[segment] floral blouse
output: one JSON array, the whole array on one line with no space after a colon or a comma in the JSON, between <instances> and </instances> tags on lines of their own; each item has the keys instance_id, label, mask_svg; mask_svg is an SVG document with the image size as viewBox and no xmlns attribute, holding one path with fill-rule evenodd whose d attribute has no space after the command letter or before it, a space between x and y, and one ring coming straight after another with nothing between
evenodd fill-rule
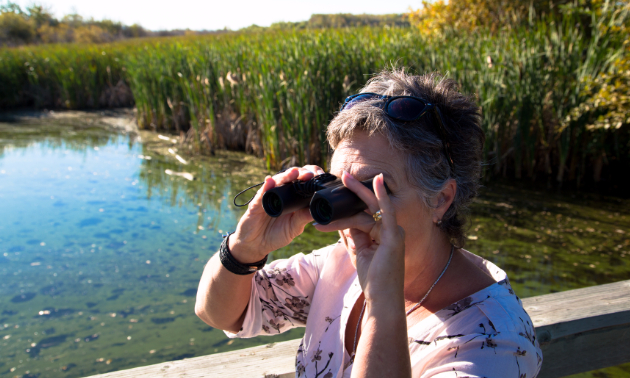
<instances>
[{"instance_id":1,"label":"floral blouse","mask_svg":"<svg viewBox=\"0 0 630 378\"><path fill-rule=\"evenodd\" d=\"M305 255L300 253L288 259L274 261L253 275L252 292L242 329L236 334L225 332L230 338L277 334L295 327L306 327L304 337L297 351L296 366L296 378L350 378L352 364L344 345L345 328L350 312L361 293L357 273L346 251L335 244ZM494 278L496 283L433 314L419 322L408 330L408 341L413 377L460 378L469 377L534 378L540 370L542 357L531 320L510 285L505 272L490 262L465 250L465 255L481 269Z\"/></svg>"}]
</instances>

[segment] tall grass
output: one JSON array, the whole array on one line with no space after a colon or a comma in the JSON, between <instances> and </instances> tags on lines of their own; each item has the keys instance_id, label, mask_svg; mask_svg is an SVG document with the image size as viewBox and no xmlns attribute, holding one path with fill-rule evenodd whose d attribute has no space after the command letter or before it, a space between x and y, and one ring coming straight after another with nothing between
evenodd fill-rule
<instances>
[{"instance_id":1,"label":"tall grass","mask_svg":"<svg viewBox=\"0 0 630 378\"><path fill-rule=\"evenodd\" d=\"M12 108L28 106L39 108L58 108L75 109L96 108L108 105L104 96L108 94L106 89L115 87L124 77L123 64L127 51L123 46L111 45L102 46L82 45L46 45L40 47L18 48L7 48L0 50L0 108Z\"/></svg>"},{"instance_id":2,"label":"tall grass","mask_svg":"<svg viewBox=\"0 0 630 378\"><path fill-rule=\"evenodd\" d=\"M9 49L0 52L0 107L27 105L77 108L98 106L99 93L124 79L133 92L140 127L177 132L199 153L211 153L218 148L243 149L265 157L269 169L288 164L318 163L326 165L329 154L325 138L325 128L343 99L360 88L371 75L392 64L409 67L416 72L441 71L459 82L464 92L476 95L483 112L483 127L486 133L487 176L544 177L578 182L593 174L603 155L609 160L627 161L630 150L627 129L589 131L586 119L570 119L570 111L585 101L583 88L588 78L608 69L621 50L621 41L603 32L587 38L569 17L562 22L545 22L501 34L480 32L470 35L452 35L428 39L409 28L368 28L248 33L188 38L141 40L108 45Z\"/></svg>"}]
</instances>

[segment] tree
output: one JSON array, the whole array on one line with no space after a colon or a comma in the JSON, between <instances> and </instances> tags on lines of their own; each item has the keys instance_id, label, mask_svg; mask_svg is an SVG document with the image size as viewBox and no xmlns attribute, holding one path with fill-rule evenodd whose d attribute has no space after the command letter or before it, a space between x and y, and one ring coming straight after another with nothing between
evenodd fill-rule
<instances>
[{"instance_id":1,"label":"tree","mask_svg":"<svg viewBox=\"0 0 630 378\"><path fill-rule=\"evenodd\" d=\"M23 12L19 5L10 1L5 4L7 5L0 5L0 13L11 13L22 14Z\"/></svg>"},{"instance_id":2,"label":"tree","mask_svg":"<svg viewBox=\"0 0 630 378\"><path fill-rule=\"evenodd\" d=\"M616 58L609 71L603 72L597 76L586 78L584 94L590 98L572 113L573 118L587 117L589 129L618 129L625 125L630 125L630 1L626 0L610 3L604 0L593 1L597 6L590 10L578 9L571 9L571 11L584 13L592 18L600 20L596 26L600 33L607 33L617 37L624 46L622 53Z\"/></svg>"},{"instance_id":3,"label":"tree","mask_svg":"<svg viewBox=\"0 0 630 378\"><path fill-rule=\"evenodd\" d=\"M34 23L35 28L39 28L44 25L56 26L59 22L55 19L50 10L40 5L32 5L26 8L26 12L28 15L30 21Z\"/></svg>"},{"instance_id":4,"label":"tree","mask_svg":"<svg viewBox=\"0 0 630 378\"><path fill-rule=\"evenodd\" d=\"M15 12L3 12L0 15L0 42L11 44L16 44L29 43L33 40L35 33L33 26L23 14Z\"/></svg>"},{"instance_id":5,"label":"tree","mask_svg":"<svg viewBox=\"0 0 630 378\"><path fill-rule=\"evenodd\" d=\"M113 41L114 37L107 31L100 27L96 25L85 25L74 29L74 37L76 42L81 43L102 43L109 42Z\"/></svg>"},{"instance_id":6,"label":"tree","mask_svg":"<svg viewBox=\"0 0 630 378\"><path fill-rule=\"evenodd\" d=\"M139 25L126 26L114 21L106 19L102 20L96 20L92 19L86 20L78 14L68 14L60 20L55 18L49 8L34 3L23 9L15 3L9 1L0 5L0 46L4 45L15 46L33 43L65 43L69 42L92 43L104 43L124 38L143 37L156 34L146 30Z\"/></svg>"},{"instance_id":7,"label":"tree","mask_svg":"<svg viewBox=\"0 0 630 378\"><path fill-rule=\"evenodd\" d=\"M148 35L149 33L141 26L137 24L134 24L130 26L123 26L122 30L122 34L127 38L135 38L144 37Z\"/></svg>"},{"instance_id":8,"label":"tree","mask_svg":"<svg viewBox=\"0 0 630 378\"><path fill-rule=\"evenodd\" d=\"M531 16L540 17L559 12L561 6L570 0L438 0L431 2L422 0L423 7L411 12L408 16L411 22L417 26L423 34L435 34L442 33L448 30L473 31L480 28L495 31L517 27L530 20ZM579 1L590 2L589 0L577 0Z\"/></svg>"}]
</instances>

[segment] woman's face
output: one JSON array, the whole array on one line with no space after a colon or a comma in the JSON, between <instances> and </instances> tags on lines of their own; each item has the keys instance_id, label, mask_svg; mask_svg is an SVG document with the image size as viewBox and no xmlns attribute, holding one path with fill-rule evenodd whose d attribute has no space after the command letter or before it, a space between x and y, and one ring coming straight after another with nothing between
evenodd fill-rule
<instances>
[{"instance_id":1,"label":"woman's face","mask_svg":"<svg viewBox=\"0 0 630 378\"><path fill-rule=\"evenodd\" d=\"M395 208L397 224L405 230L405 250L408 258L414 250L422 250L428 247L431 241L431 233L435 227L433 223L432 212L423 202L417 188L408 183L406 172L406 159L402 152L392 149L386 138L380 135L374 135L370 137L364 132L355 132L351 138L342 140L337 147L331 160L331 172L339 178L344 170L361 181L372 178L379 173L383 173L385 182L391 191L390 198ZM355 265L356 250L348 229L340 231L343 242Z\"/></svg>"}]
</instances>

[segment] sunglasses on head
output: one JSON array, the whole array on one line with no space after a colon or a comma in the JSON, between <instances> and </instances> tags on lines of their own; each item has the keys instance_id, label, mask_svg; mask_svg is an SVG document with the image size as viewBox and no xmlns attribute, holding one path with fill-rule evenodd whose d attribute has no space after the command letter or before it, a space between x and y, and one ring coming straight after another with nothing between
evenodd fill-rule
<instances>
[{"instance_id":1,"label":"sunglasses on head","mask_svg":"<svg viewBox=\"0 0 630 378\"><path fill-rule=\"evenodd\" d=\"M359 93L346 98L340 110L349 109L361 102L372 100L383 100L385 101L374 105L381 107L387 114L390 118L404 122L417 120L429 111L433 111L438 122L437 130L442 142L446 157L452 171L454 171L454 166L450 151L450 146L448 142L441 114L437 106L417 97L409 96L390 96L373 93Z\"/></svg>"}]
</instances>

